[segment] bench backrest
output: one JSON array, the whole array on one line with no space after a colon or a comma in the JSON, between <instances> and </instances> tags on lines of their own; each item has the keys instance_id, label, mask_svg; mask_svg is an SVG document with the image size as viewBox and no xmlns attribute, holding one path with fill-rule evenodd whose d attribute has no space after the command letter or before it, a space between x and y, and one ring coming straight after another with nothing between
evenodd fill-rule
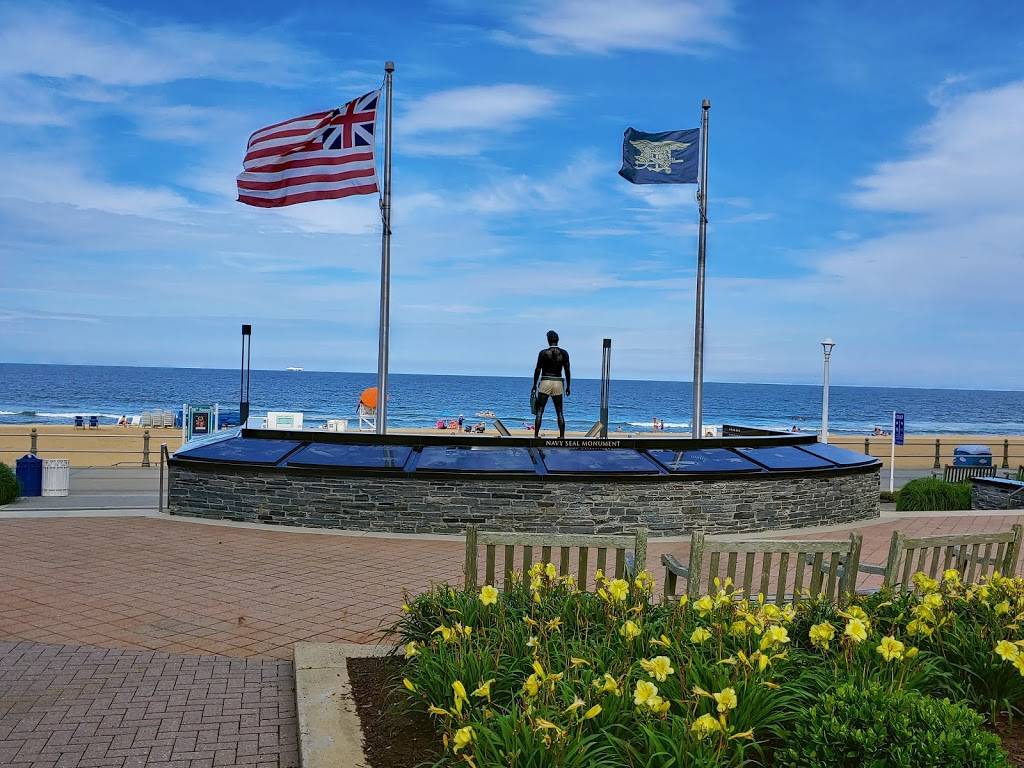
<instances>
[{"instance_id":1,"label":"bench backrest","mask_svg":"<svg viewBox=\"0 0 1024 768\"><path fill-rule=\"evenodd\" d=\"M519 533L480 531L476 525L469 525L466 532L465 575L466 590L475 590L481 584L497 585L498 559L500 554L501 590L508 587L513 571L526 572L536 562L556 564L560 576L573 575L580 590L585 590L593 568L602 569L608 577L627 578L627 555L632 552L632 572L643 570L646 562L647 530L639 527L635 535L572 535ZM484 547L483 582L479 580L479 547ZM592 560L590 554L591 549L596 550ZM575 551L576 556L574 565L572 555Z\"/></svg>"},{"instance_id":2,"label":"bench backrest","mask_svg":"<svg viewBox=\"0 0 1024 768\"><path fill-rule=\"evenodd\" d=\"M961 482L973 477L994 477L996 474L996 466L965 466L945 465L943 479L948 482Z\"/></svg>"},{"instance_id":3,"label":"bench backrest","mask_svg":"<svg viewBox=\"0 0 1024 768\"><path fill-rule=\"evenodd\" d=\"M686 594L694 601L713 587L714 579L731 579L733 584L745 597L754 598L761 592L768 601L781 604L806 597L822 595L841 604L854 589L862 542L861 534L851 534L847 540L820 541L778 540L725 541L706 539L701 532L692 535ZM675 575L666 572L665 596L675 596Z\"/></svg>"},{"instance_id":4,"label":"bench backrest","mask_svg":"<svg viewBox=\"0 0 1024 768\"><path fill-rule=\"evenodd\" d=\"M933 579L941 577L943 570L952 569L958 570L964 583L970 584L997 571L1005 575L1012 575L1015 571L1024 529L1020 524L1014 524L1009 532L969 534L915 538L906 537L898 531L894 531L885 570L884 585L901 592L913 589L912 576L918 572L923 572Z\"/></svg>"}]
</instances>

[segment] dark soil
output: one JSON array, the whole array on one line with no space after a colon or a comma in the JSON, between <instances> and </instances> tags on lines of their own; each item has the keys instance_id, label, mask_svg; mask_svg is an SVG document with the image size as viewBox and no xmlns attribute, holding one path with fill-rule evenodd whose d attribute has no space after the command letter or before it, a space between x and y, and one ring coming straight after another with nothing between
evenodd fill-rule
<instances>
[{"instance_id":1,"label":"dark soil","mask_svg":"<svg viewBox=\"0 0 1024 768\"><path fill-rule=\"evenodd\" d=\"M353 695L362 726L365 754L371 768L412 768L432 765L441 755L439 737L428 715L408 710L400 693L402 660L396 658L349 658L347 664Z\"/></svg>"},{"instance_id":2,"label":"dark soil","mask_svg":"<svg viewBox=\"0 0 1024 768\"><path fill-rule=\"evenodd\" d=\"M1012 723L1012 728L1006 718L1000 718L992 730L1000 737L1002 744L1008 755L1010 765L1020 768L1024 767L1024 721L1020 718L1015 718Z\"/></svg>"}]
</instances>

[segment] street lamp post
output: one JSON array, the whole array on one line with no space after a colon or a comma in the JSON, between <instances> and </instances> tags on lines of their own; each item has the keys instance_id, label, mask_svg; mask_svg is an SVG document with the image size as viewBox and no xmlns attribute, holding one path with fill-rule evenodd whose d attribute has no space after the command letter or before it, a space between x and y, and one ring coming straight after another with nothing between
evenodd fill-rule
<instances>
[{"instance_id":1,"label":"street lamp post","mask_svg":"<svg viewBox=\"0 0 1024 768\"><path fill-rule=\"evenodd\" d=\"M823 390L822 401L822 417L821 442L825 444L829 443L828 432L829 404L829 369L830 357L835 343L829 336L821 342L823 348L824 356Z\"/></svg>"}]
</instances>

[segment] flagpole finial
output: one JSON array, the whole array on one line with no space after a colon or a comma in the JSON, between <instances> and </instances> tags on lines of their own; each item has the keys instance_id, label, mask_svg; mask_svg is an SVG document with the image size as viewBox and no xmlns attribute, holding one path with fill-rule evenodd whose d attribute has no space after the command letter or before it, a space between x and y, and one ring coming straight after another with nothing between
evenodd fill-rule
<instances>
[{"instance_id":1,"label":"flagpole finial","mask_svg":"<svg viewBox=\"0 0 1024 768\"><path fill-rule=\"evenodd\" d=\"M705 111L706 110L710 109L711 105L711 103L709 99L705 98L702 103L702 107Z\"/></svg>"},{"instance_id":2,"label":"flagpole finial","mask_svg":"<svg viewBox=\"0 0 1024 768\"><path fill-rule=\"evenodd\" d=\"M385 66L385 72L391 73L395 71L395 65L393 61L386 61Z\"/></svg>"}]
</instances>

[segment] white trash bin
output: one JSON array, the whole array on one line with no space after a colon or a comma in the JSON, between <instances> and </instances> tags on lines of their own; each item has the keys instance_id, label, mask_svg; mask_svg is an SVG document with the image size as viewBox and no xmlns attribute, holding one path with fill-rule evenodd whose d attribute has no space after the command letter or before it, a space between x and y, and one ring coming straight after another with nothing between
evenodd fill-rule
<instances>
[{"instance_id":1,"label":"white trash bin","mask_svg":"<svg viewBox=\"0 0 1024 768\"><path fill-rule=\"evenodd\" d=\"M42 496L67 496L69 492L69 459L42 459Z\"/></svg>"},{"instance_id":2,"label":"white trash bin","mask_svg":"<svg viewBox=\"0 0 1024 768\"><path fill-rule=\"evenodd\" d=\"M332 419L327 421L326 425L327 431L336 432L343 432L347 431L348 421L347 419Z\"/></svg>"}]
</instances>

